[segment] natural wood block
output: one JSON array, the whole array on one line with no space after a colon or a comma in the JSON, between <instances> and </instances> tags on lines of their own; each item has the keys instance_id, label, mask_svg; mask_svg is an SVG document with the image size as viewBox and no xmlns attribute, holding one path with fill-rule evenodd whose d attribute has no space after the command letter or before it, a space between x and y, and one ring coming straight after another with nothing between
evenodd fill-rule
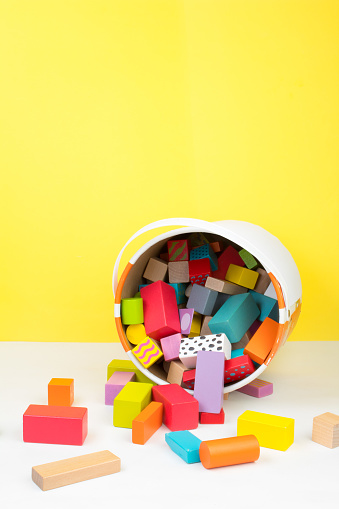
<instances>
[{"instance_id":1,"label":"natural wood block","mask_svg":"<svg viewBox=\"0 0 339 509\"><path fill-rule=\"evenodd\" d=\"M172 384L175 384L182 385L183 379L183 374L188 368L180 361L171 361L167 377L167 381Z\"/></svg>"},{"instance_id":2,"label":"natural wood block","mask_svg":"<svg viewBox=\"0 0 339 509\"><path fill-rule=\"evenodd\" d=\"M339 446L339 415L334 414L329 412L327 412L318 416L314 417L313 422L312 436L312 440L326 447L331 448L335 448Z\"/></svg>"},{"instance_id":3,"label":"natural wood block","mask_svg":"<svg viewBox=\"0 0 339 509\"><path fill-rule=\"evenodd\" d=\"M121 468L121 459L109 451L106 450L49 463L36 466L32 468L32 480L38 485L41 490L45 491L56 488L99 477L119 472Z\"/></svg>"},{"instance_id":4,"label":"natural wood block","mask_svg":"<svg viewBox=\"0 0 339 509\"><path fill-rule=\"evenodd\" d=\"M189 284L186 289L185 292L185 296L188 298L189 297L192 290L193 286L192 284Z\"/></svg>"},{"instance_id":5,"label":"natural wood block","mask_svg":"<svg viewBox=\"0 0 339 509\"><path fill-rule=\"evenodd\" d=\"M154 282L159 281L164 281L166 277L168 269L168 266L166 262L159 258L150 258L146 267L143 277L148 280Z\"/></svg>"},{"instance_id":6,"label":"natural wood block","mask_svg":"<svg viewBox=\"0 0 339 509\"><path fill-rule=\"evenodd\" d=\"M203 319L200 333L202 336L211 335L212 333L209 328L208 324L209 322L212 318L212 316L204 316Z\"/></svg>"},{"instance_id":7,"label":"natural wood block","mask_svg":"<svg viewBox=\"0 0 339 509\"><path fill-rule=\"evenodd\" d=\"M205 287L218 292L223 293L230 295L234 295L238 294L245 293L247 292L247 288L245 288L236 284L209 276L206 281L205 286Z\"/></svg>"},{"instance_id":8,"label":"natural wood block","mask_svg":"<svg viewBox=\"0 0 339 509\"><path fill-rule=\"evenodd\" d=\"M244 349L247 345L252 337L252 333L248 330L241 339L241 340L237 342L232 344L232 350Z\"/></svg>"},{"instance_id":9,"label":"natural wood block","mask_svg":"<svg viewBox=\"0 0 339 509\"><path fill-rule=\"evenodd\" d=\"M48 385L48 404L58 406L72 406L74 399L74 379L66 378L52 378Z\"/></svg>"},{"instance_id":10,"label":"natural wood block","mask_svg":"<svg viewBox=\"0 0 339 509\"><path fill-rule=\"evenodd\" d=\"M259 293L264 294L268 288L271 283L271 279L269 275L264 269L259 268L255 270L259 274L254 290ZM277 296L273 297L276 298L276 297Z\"/></svg>"},{"instance_id":11,"label":"natural wood block","mask_svg":"<svg viewBox=\"0 0 339 509\"><path fill-rule=\"evenodd\" d=\"M168 265L168 269L169 283L189 283L190 279L189 278L189 268L188 261L178 261L174 262L169 262Z\"/></svg>"}]
</instances>

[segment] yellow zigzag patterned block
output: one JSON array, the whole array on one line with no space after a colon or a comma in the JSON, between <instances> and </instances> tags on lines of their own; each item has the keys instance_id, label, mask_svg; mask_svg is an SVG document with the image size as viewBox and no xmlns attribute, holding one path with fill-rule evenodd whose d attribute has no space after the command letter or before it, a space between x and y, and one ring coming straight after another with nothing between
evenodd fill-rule
<instances>
[{"instance_id":1,"label":"yellow zigzag patterned block","mask_svg":"<svg viewBox=\"0 0 339 509\"><path fill-rule=\"evenodd\" d=\"M134 348L131 351L144 367L147 368L154 364L155 362L163 356L163 354L159 347L148 337L146 337L145 340L140 343Z\"/></svg>"}]
</instances>

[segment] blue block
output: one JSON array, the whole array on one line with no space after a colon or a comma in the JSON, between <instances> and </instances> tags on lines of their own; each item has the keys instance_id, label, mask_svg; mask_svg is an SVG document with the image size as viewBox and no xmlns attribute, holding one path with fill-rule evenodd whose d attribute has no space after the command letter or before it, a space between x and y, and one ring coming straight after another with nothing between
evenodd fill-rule
<instances>
[{"instance_id":1,"label":"blue block","mask_svg":"<svg viewBox=\"0 0 339 509\"><path fill-rule=\"evenodd\" d=\"M169 284L169 286L173 287L175 291L176 296L177 304L178 305L186 303L187 297L186 299L185 292L185 291L188 285L187 285L183 283L176 283L172 284Z\"/></svg>"},{"instance_id":2,"label":"blue block","mask_svg":"<svg viewBox=\"0 0 339 509\"><path fill-rule=\"evenodd\" d=\"M205 244L190 251L190 260L196 260L200 259L207 258L210 260L211 270L213 271L217 270L218 266L218 262L216 254L213 250L209 244Z\"/></svg>"},{"instance_id":3,"label":"blue block","mask_svg":"<svg viewBox=\"0 0 339 509\"><path fill-rule=\"evenodd\" d=\"M167 433L165 435L165 440L174 453L175 453L185 461L185 462L190 464L200 462L199 448L200 446L201 440L187 430L178 431Z\"/></svg>"},{"instance_id":4,"label":"blue block","mask_svg":"<svg viewBox=\"0 0 339 509\"><path fill-rule=\"evenodd\" d=\"M260 310L260 315L258 319L262 322L268 317L278 322L279 322L279 311L278 304L277 300L267 296L259 293L249 289L249 292L252 296Z\"/></svg>"},{"instance_id":5,"label":"blue block","mask_svg":"<svg viewBox=\"0 0 339 509\"><path fill-rule=\"evenodd\" d=\"M244 348L242 348L238 349L232 350L231 354L231 358L234 358L244 355L243 352L244 352Z\"/></svg>"},{"instance_id":6,"label":"blue block","mask_svg":"<svg viewBox=\"0 0 339 509\"><path fill-rule=\"evenodd\" d=\"M239 342L246 332L260 314L260 311L253 298L250 293L249 293L230 296L229 298L212 318L208 324L210 329L213 334L225 333L230 342L233 343Z\"/></svg>"}]
</instances>

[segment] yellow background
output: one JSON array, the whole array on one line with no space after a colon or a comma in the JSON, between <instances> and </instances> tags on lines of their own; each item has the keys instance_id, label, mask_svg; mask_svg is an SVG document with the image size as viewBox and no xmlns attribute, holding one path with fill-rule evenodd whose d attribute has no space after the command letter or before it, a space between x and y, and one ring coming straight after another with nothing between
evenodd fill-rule
<instances>
[{"instance_id":1,"label":"yellow background","mask_svg":"<svg viewBox=\"0 0 339 509\"><path fill-rule=\"evenodd\" d=\"M257 223L278 237L292 253L300 271L303 285L303 310L292 340L338 340L338 291L339 215L338 204L339 120L339 2L327 0L284 1L258 0L118 0L0 1L0 59L1 279L1 340L42 341L116 341L111 283L114 260L125 241L141 226L160 218L186 216L209 220L238 219Z\"/></svg>"}]
</instances>

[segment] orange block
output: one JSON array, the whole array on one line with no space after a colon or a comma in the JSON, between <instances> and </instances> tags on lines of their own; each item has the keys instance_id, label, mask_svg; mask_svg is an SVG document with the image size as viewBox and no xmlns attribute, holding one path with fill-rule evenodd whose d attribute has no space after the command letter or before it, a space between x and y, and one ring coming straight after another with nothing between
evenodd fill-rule
<instances>
[{"instance_id":1,"label":"orange block","mask_svg":"<svg viewBox=\"0 0 339 509\"><path fill-rule=\"evenodd\" d=\"M132 422L132 442L136 444L144 445L153 434L161 427L163 418L163 403L152 401Z\"/></svg>"},{"instance_id":2,"label":"orange block","mask_svg":"<svg viewBox=\"0 0 339 509\"><path fill-rule=\"evenodd\" d=\"M204 441L200 443L199 453L202 465L207 469L245 463L256 461L260 455L260 447L257 438L253 435L244 435L246 436L241 436Z\"/></svg>"},{"instance_id":3,"label":"orange block","mask_svg":"<svg viewBox=\"0 0 339 509\"><path fill-rule=\"evenodd\" d=\"M59 406L72 406L74 399L74 379L64 378L52 378L48 385L48 405Z\"/></svg>"},{"instance_id":4,"label":"orange block","mask_svg":"<svg viewBox=\"0 0 339 509\"><path fill-rule=\"evenodd\" d=\"M259 364L263 364L265 360L269 354L274 344L278 334L279 328L279 324L275 321L267 317L263 322L247 344L244 350L244 355L249 355L252 360Z\"/></svg>"}]
</instances>

